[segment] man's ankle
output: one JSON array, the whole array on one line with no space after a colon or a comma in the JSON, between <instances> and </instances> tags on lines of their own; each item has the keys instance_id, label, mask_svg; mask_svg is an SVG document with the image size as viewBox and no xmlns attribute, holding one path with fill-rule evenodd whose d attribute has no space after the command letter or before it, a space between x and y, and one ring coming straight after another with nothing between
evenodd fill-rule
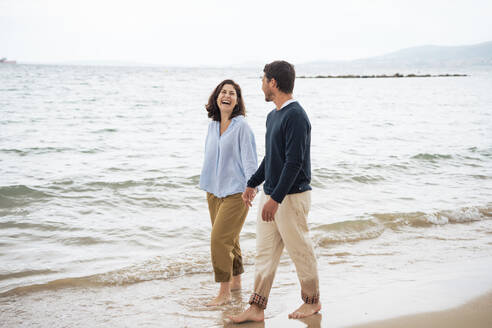
<instances>
[{"instance_id":1,"label":"man's ankle","mask_svg":"<svg viewBox=\"0 0 492 328\"><path fill-rule=\"evenodd\" d=\"M262 312L265 310L256 304L254 303L250 305L250 307L253 311L258 312Z\"/></svg>"}]
</instances>

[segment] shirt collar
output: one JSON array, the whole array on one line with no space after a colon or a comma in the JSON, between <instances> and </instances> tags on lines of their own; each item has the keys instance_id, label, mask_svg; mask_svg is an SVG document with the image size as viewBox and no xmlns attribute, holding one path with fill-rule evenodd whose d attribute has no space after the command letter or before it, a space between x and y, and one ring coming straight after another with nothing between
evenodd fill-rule
<instances>
[{"instance_id":1,"label":"shirt collar","mask_svg":"<svg viewBox=\"0 0 492 328\"><path fill-rule=\"evenodd\" d=\"M234 117L233 117L231 121L232 122L238 121L245 118L244 117L243 115L239 115Z\"/></svg>"},{"instance_id":2,"label":"shirt collar","mask_svg":"<svg viewBox=\"0 0 492 328\"><path fill-rule=\"evenodd\" d=\"M237 122L244 119L244 117L243 115L239 115L237 116L232 118L231 121L231 122L227 130L228 130L233 126L237 124ZM220 121L214 121L217 127L218 125L220 130Z\"/></svg>"},{"instance_id":3,"label":"shirt collar","mask_svg":"<svg viewBox=\"0 0 492 328\"><path fill-rule=\"evenodd\" d=\"M285 107L294 102L296 102L296 100L294 99L290 99L288 100L283 104L279 110L281 110Z\"/></svg>"}]
</instances>

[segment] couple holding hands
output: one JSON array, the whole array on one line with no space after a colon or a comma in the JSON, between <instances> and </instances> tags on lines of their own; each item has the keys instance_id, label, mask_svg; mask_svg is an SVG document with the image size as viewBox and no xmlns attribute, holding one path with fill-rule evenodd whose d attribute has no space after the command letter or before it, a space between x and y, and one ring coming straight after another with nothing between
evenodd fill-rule
<instances>
[{"instance_id":1,"label":"couple holding hands","mask_svg":"<svg viewBox=\"0 0 492 328\"><path fill-rule=\"evenodd\" d=\"M301 288L302 305L290 314L288 318L302 318L317 313L322 308L319 299L319 283L316 259L308 231L307 218L311 202L311 186L310 149L311 127L307 114L298 102L292 96L295 78L294 66L285 61L275 61L265 66L262 87L267 102L273 101L277 107L268 114L266 122L265 155L258 168L254 134L245 120L245 107L240 87L232 80L224 80L213 91L206 106L210 122L206 139L204 162L200 179L200 188L206 191L212 225L211 240L211 258L216 282L220 283L219 295L207 305L216 306L228 303L231 297L231 290L241 289L241 275L244 271L239 241L239 235L252 202L256 195L258 186L264 182L258 212L256 235L256 249L254 290L249 301L250 307L240 314L231 318L232 322L262 321L276 271L284 246L295 265Z\"/></svg>"}]
</instances>

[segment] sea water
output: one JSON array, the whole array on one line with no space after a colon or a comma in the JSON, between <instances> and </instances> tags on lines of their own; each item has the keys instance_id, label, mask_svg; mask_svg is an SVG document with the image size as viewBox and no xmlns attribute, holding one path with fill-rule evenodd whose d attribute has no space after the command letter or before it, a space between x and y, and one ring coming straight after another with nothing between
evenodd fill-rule
<instances>
[{"instance_id":1,"label":"sea water","mask_svg":"<svg viewBox=\"0 0 492 328\"><path fill-rule=\"evenodd\" d=\"M243 290L225 310L203 307L216 291L210 260L210 222L204 193L198 186L208 121L204 106L217 83L230 77L241 85L247 111L247 120L255 134L260 162L264 153L265 118L275 105L265 102L261 87L262 67L255 69L1 65L0 78L0 326L62 327L146 326L220 326L225 315L243 309L251 291L254 270L257 200L249 213L240 237L246 272L243 278ZM309 217L309 227L319 264L322 298L326 308L335 303L334 295L340 298L363 294L374 287L405 281L432 282L432 271L449 278L473 260L491 269L492 245L492 71L474 69L467 77L360 79L296 79L294 96L307 111L312 125L312 207ZM287 254L283 254L266 314L271 317L284 311L282 296L300 293L294 267Z\"/></svg>"}]
</instances>

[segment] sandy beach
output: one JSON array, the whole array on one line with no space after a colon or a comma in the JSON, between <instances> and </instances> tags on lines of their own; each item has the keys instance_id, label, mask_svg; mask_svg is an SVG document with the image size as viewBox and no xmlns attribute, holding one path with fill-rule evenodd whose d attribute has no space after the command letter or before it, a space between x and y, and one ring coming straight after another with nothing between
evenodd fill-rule
<instances>
[{"instance_id":1,"label":"sandy beach","mask_svg":"<svg viewBox=\"0 0 492 328\"><path fill-rule=\"evenodd\" d=\"M431 327L438 328L442 327L451 328L471 327L478 328L487 328L492 327L492 291L488 293L472 300L461 306L443 311L424 313L399 317L382 321L378 321L360 325L353 326L353 328L371 328L375 327L382 328L391 327L395 328L426 327Z\"/></svg>"},{"instance_id":2,"label":"sandy beach","mask_svg":"<svg viewBox=\"0 0 492 328\"><path fill-rule=\"evenodd\" d=\"M402 272L395 272L393 276L385 274L386 284L374 279L365 280L366 289L355 288L356 282L369 274L362 269L348 277L335 277L329 271L335 268L324 267L320 277L323 308L318 315L302 320L290 320L287 315L300 305L299 288L293 266L279 267L263 323L229 324L227 317L238 313L246 308L253 281L253 265L247 265L243 278L243 290L233 293L232 303L225 306L208 308L204 305L216 289L211 274L196 274L192 276L184 276L171 280L156 280L121 286L92 286L64 288L52 288L34 291L20 291L13 295L5 295L0 301L0 321L8 327L21 327L25 326L48 327L61 323L64 327L104 326L106 322L116 327L332 327L490 327L492 298L492 277L490 273L492 258L484 258L476 260L466 260L459 263L447 263L428 267L412 280L400 279ZM173 289L177 293L165 294Z\"/></svg>"},{"instance_id":3,"label":"sandy beach","mask_svg":"<svg viewBox=\"0 0 492 328\"><path fill-rule=\"evenodd\" d=\"M452 328L472 327L477 328L487 328L492 327L492 291L472 300L461 306L441 311L415 314L351 326L349 328L411 328L415 327ZM280 316L277 318L268 319L265 323L248 323L240 325L227 325L231 327L310 327L314 328L319 327L333 327L327 322L323 322L323 314L319 314L300 320L290 320Z\"/></svg>"},{"instance_id":4,"label":"sandy beach","mask_svg":"<svg viewBox=\"0 0 492 328\"><path fill-rule=\"evenodd\" d=\"M266 320L262 323L231 324L225 321L225 327L351 327L355 328L390 327L492 327L492 279L488 273L492 263L491 259L483 261L464 261L461 271L459 268L453 277L445 277L440 280L416 281L377 286L370 286L367 293L355 295L351 298L339 297L330 297L329 287L337 283L324 280L322 301L323 307L319 314L302 320L289 320L287 315L299 305L299 299L293 289L291 293L280 298L275 295L271 299L272 307L282 310L280 314L272 314L271 310L266 310ZM450 267L446 265L437 266L432 270L435 277L448 271ZM432 275L431 271L422 273L428 276ZM338 292L336 287L332 294L336 296ZM350 288L345 285L341 288Z\"/></svg>"}]
</instances>

